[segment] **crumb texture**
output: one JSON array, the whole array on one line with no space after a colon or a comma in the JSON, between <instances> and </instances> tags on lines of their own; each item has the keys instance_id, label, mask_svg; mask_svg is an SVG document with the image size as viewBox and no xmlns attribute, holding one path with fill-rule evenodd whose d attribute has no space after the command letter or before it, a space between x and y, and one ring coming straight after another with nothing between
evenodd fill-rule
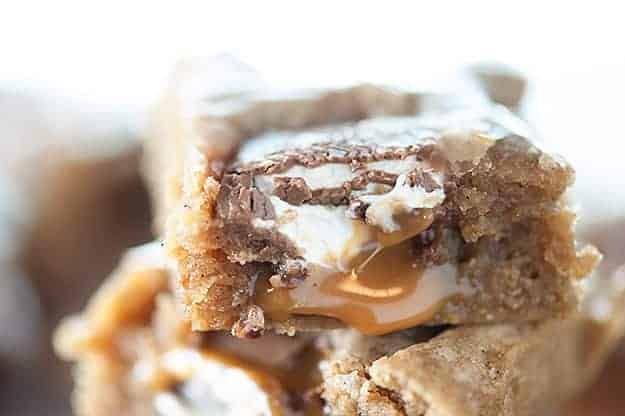
<instances>
[{"instance_id":1,"label":"crumb texture","mask_svg":"<svg viewBox=\"0 0 625 416\"><path fill-rule=\"evenodd\" d=\"M381 337L362 337L344 333L340 336L331 337L332 352L322 366L324 374L323 396L332 414L359 415L379 414L386 411L393 415L426 416L526 416L549 413L578 393L593 380L602 363L615 344L609 335L593 323L579 317L566 320L553 320L538 324L471 326L449 329L431 339L412 340L396 335Z\"/></svg>"}]
</instances>

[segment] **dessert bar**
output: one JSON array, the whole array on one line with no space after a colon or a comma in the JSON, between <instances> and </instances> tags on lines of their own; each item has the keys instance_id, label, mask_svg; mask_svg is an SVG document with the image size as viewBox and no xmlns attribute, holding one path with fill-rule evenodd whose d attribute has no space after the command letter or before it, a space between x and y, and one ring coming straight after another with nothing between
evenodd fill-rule
<instances>
[{"instance_id":1,"label":"dessert bar","mask_svg":"<svg viewBox=\"0 0 625 416\"><path fill-rule=\"evenodd\" d=\"M200 98L194 107L174 87L158 113L166 118L155 123L169 128L157 129L147 164L157 195L168 195L159 206L167 218L165 230L167 250L177 263L187 312L195 330L230 330L239 337L257 337L269 328L292 335L296 330L348 326L367 334L378 335L419 325L528 321L566 315L576 308L582 291L578 282L593 269L601 256L593 246L577 246L574 229L575 215L569 207L566 192L574 181L574 170L566 161L533 143L529 129L506 109L479 99L470 104L452 96L413 93L365 85L332 91L299 93L263 89Z\"/></svg>"}]
</instances>

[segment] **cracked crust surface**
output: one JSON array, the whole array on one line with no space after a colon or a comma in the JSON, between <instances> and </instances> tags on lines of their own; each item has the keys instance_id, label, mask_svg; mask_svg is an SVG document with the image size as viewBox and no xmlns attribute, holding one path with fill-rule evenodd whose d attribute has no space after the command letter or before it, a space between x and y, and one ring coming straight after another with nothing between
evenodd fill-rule
<instances>
[{"instance_id":1,"label":"cracked crust surface","mask_svg":"<svg viewBox=\"0 0 625 416\"><path fill-rule=\"evenodd\" d=\"M328 361L321 366L325 369L322 393L331 414L360 415L378 415L381 405L393 415L414 416L487 416L491 415L522 416L545 414L558 408L585 389L597 375L604 361L614 347L623 330L621 318L603 325L579 316L565 320L552 320L535 324L505 324L486 326L469 326L450 329L430 340L403 348L392 339L380 341L372 347L372 340L365 337L357 348L351 345L342 353L332 352ZM366 353L358 352L359 348L364 348Z\"/></svg>"}]
</instances>

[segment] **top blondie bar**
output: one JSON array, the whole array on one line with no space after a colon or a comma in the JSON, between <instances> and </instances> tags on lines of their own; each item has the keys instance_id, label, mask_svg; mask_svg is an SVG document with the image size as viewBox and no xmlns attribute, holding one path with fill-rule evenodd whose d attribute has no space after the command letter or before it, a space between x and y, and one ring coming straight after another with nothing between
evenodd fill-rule
<instances>
[{"instance_id":1,"label":"top blondie bar","mask_svg":"<svg viewBox=\"0 0 625 416\"><path fill-rule=\"evenodd\" d=\"M422 93L365 85L322 91L284 91L266 86L253 71L219 61L203 65L181 65L155 114L153 139L148 143L146 170L155 198L158 228L164 230L167 249L177 264L179 288L194 330L230 330L239 337L257 337L267 329L290 334L303 330L350 326L366 334L383 334L420 325L531 321L566 315L575 309L582 295L580 280L591 272L601 258L594 246L577 246L574 229L576 217L567 201L567 190L574 182L574 170L567 162L537 146L528 127L505 108L476 93Z\"/></svg>"}]
</instances>

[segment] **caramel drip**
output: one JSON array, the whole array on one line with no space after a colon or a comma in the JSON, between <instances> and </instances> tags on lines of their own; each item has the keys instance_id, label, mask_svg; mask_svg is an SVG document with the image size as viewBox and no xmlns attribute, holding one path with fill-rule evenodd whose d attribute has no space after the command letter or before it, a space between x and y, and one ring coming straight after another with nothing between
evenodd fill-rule
<instances>
[{"instance_id":1,"label":"caramel drip","mask_svg":"<svg viewBox=\"0 0 625 416\"><path fill-rule=\"evenodd\" d=\"M418 325L432 318L443 304L451 297L470 290L458 282L455 265L430 266L426 268L415 260L410 238L424 231L432 224L433 216L431 210L423 210L416 215L405 215L395 219L402 225L399 231L386 234L375 228L362 225L356 227L356 233L345 249L351 254L358 252L353 243L359 241L359 248L367 247L353 257L347 271L335 271L319 267L299 286L293 289L271 287L265 281L257 284L256 301L264 310L268 317L278 321L287 319L292 315L316 315L336 318L368 335L378 335Z\"/></svg>"}]
</instances>

